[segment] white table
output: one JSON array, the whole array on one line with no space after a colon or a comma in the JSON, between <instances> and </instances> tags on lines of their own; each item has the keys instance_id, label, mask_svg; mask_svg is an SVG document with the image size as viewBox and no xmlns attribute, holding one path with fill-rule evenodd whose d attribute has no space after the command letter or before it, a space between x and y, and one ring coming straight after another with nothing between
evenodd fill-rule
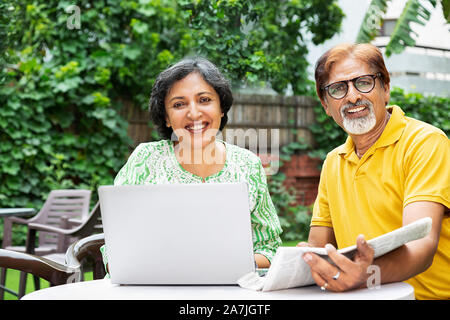
<instances>
[{"instance_id":1,"label":"white table","mask_svg":"<svg viewBox=\"0 0 450 320\"><path fill-rule=\"evenodd\" d=\"M15 216L32 215L36 212L35 209L31 208L0 208L0 216Z\"/></svg>"},{"instance_id":2,"label":"white table","mask_svg":"<svg viewBox=\"0 0 450 320\"><path fill-rule=\"evenodd\" d=\"M335 293L327 291L321 291L318 286L312 286L268 292L258 292L241 288L237 286L177 286L121 285L111 284L110 279L102 279L68 284L39 290L24 296L22 300L414 300L414 290L411 285L401 282L381 285L380 289L361 289L340 293Z\"/></svg>"}]
</instances>

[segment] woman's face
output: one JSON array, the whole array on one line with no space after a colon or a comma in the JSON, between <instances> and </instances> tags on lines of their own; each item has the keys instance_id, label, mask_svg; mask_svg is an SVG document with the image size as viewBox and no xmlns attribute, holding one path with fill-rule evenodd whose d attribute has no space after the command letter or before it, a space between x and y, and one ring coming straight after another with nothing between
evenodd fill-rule
<instances>
[{"instance_id":1,"label":"woman's face","mask_svg":"<svg viewBox=\"0 0 450 320\"><path fill-rule=\"evenodd\" d=\"M204 148L212 142L220 127L221 119L223 115L220 105L220 99L216 91L203 78L198 72L192 72L180 81L176 81L165 97L166 125L172 127L180 142L187 147L194 148Z\"/></svg>"}]
</instances>

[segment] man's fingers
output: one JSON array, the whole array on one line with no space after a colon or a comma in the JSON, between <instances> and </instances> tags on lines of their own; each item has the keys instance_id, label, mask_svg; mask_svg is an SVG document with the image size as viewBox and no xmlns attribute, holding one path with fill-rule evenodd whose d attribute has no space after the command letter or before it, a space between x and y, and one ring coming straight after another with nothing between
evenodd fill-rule
<instances>
[{"instance_id":1,"label":"man's fingers","mask_svg":"<svg viewBox=\"0 0 450 320\"><path fill-rule=\"evenodd\" d=\"M374 250L365 240L364 235L359 235L357 238L356 243L358 252L357 256L355 260L359 261L363 261L368 263L371 264L373 260L374 254Z\"/></svg>"},{"instance_id":2,"label":"man's fingers","mask_svg":"<svg viewBox=\"0 0 450 320\"><path fill-rule=\"evenodd\" d=\"M300 242L295 246L300 247L311 247L311 245L307 242Z\"/></svg>"},{"instance_id":3,"label":"man's fingers","mask_svg":"<svg viewBox=\"0 0 450 320\"><path fill-rule=\"evenodd\" d=\"M336 276L339 270L334 266L329 263L324 259L317 255L312 253L304 253L303 258L308 265L309 265L311 269L311 273L312 277L318 286L322 287L326 286L325 289L331 291L336 291L336 284L333 276Z\"/></svg>"},{"instance_id":4,"label":"man's fingers","mask_svg":"<svg viewBox=\"0 0 450 320\"><path fill-rule=\"evenodd\" d=\"M349 259L343 255L337 252L336 247L335 249L333 245L330 244L326 244L325 247L327 251L329 257L337 267L345 273L349 273L352 272L352 268L354 268L353 261Z\"/></svg>"},{"instance_id":5,"label":"man's fingers","mask_svg":"<svg viewBox=\"0 0 450 320\"><path fill-rule=\"evenodd\" d=\"M306 253L302 256L305 261L310 267L312 271L317 273L320 274L323 279L327 279L330 280L337 273L337 269L336 267L332 265L324 259L312 253Z\"/></svg>"},{"instance_id":6,"label":"man's fingers","mask_svg":"<svg viewBox=\"0 0 450 320\"><path fill-rule=\"evenodd\" d=\"M318 273L313 271L311 271L311 275L313 279L317 285L317 286L322 287L327 287L324 289L328 289L329 290L328 286L329 286L328 282Z\"/></svg>"},{"instance_id":7,"label":"man's fingers","mask_svg":"<svg viewBox=\"0 0 450 320\"><path fill-rule=\"evenodd\" d=\"M332 263L329 262L318 255L311 252L304 253L302 257L306 263L310 266L312 275L314 279L319 286L323 286L327 282L327 290L334 291L343 291L360 286L366 279L367 273L367 268L373 261L374 251L364 239L364 237L360 235L357 239L357 252L353 260L352 260L341 254L330 244L325 245L329 259L331 259Z\"/></svg>"}]
</instances>

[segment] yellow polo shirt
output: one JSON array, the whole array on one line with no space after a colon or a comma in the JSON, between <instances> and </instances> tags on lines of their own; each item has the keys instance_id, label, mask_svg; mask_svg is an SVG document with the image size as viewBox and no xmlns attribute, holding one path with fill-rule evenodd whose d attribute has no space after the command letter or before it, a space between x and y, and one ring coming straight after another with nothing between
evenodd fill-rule
<instances>
[{"instance_id":1,"label":"yellow polo shirt","mask_svg":"<svg viewBox=\"0 0 450 320\"><path fill-rule=\"evenodd\" d=\"M359 234L364 234L367 240L391 231L402 226L402 218L403 208L410 203L417 201L430 201L443 204L446 208L441 230L438 248L431 267L424 272L406 281L414 286L416 299L450 299L450 216L448 208L450 207L450 141L441 130L428 124L405 116L403 111L396 105L387 109L392 115L384 131L380 137L360 159L356 155L351 137L343 144L328 154L323 166L320 179L318 195L315 201L311 226L325 226L333 228L338 247L341 248L354 245Z\"/></svg>"}]
</instances>

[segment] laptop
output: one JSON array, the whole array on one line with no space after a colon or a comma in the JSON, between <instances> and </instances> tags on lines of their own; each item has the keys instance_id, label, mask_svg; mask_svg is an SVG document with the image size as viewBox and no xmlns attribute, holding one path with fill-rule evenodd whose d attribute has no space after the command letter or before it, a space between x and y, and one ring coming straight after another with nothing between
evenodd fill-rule
<instances>
[{"instance_id":1,"label":"laptop","mask_svg":"<svg viewBox=\"0 0 450 320\"><path fill-rule=\"evenodd\" d=\"M100 186L98 190L108 258L108 266L112 284L192 285L236 285L236 281L245 274L255 271L247 183L204 183L202 184L171 184L108 186Z\"/></svg>"}]
</instances>

